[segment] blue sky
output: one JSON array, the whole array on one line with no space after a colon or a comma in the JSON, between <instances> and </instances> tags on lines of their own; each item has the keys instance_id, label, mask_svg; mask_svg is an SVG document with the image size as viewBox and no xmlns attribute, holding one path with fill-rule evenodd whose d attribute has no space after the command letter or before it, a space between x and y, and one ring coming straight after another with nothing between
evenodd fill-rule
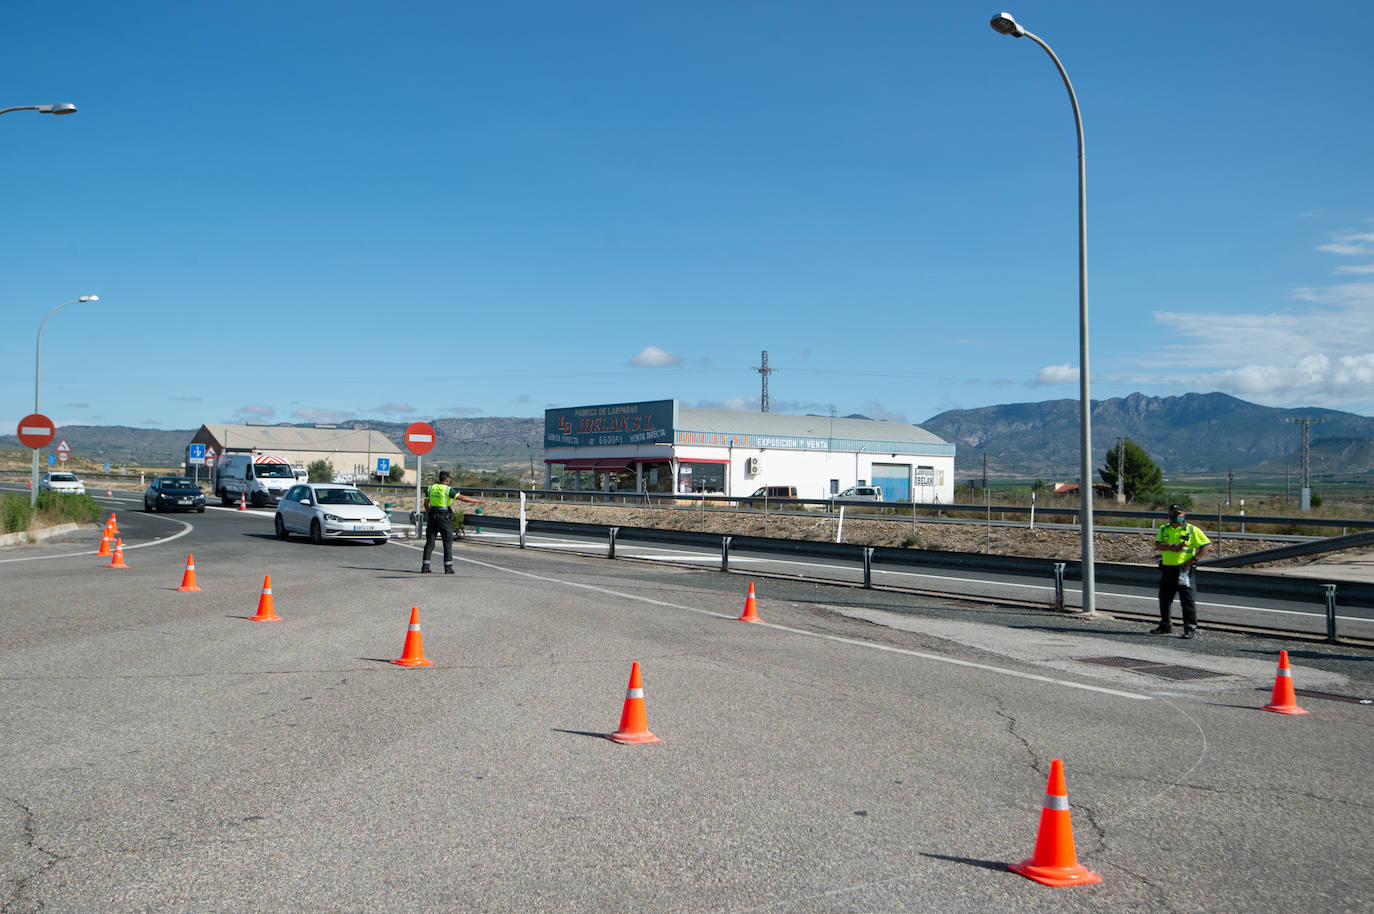
<instances>
[{"instance_id":1,"label":"blue sky","mask_svg":"<svg viewBox=\"0 0 1374 914\"><path fill-rule=\"evenodd\" d=\"M0 63L0 106L74 102L81 113L63 118L18 111L0 118L5 204L0 210L1 407L6 430L33 407L34 334L49 308L87 293L102 301L62 309L43 330L41 408L59 422L187 428L206 422L537 416L547 407L675 397L688 406L758 409L760 351L769 350L772 410L922 421L947 409L1078 396L1076 147L1068 98L1050 60L1033 42L994 34L987 9L960 3L418 3L41 3L11 4ZM1369 114L1374 58L1348 3L1109 3L1029 2L1009 10L1060 54L1080 96L1087 147L1092 396L1221 390L1262 404L1374 411L1374 126Z\"/></svg>"}]
</instances>

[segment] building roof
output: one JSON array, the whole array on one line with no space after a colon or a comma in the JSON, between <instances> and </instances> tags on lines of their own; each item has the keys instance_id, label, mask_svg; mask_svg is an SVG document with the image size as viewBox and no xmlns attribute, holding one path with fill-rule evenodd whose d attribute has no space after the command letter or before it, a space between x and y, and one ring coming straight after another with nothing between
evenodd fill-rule
<instances>
[{"instance_id":1,"label":"building roof","mask_svg":"<svg viewBox=\"0 0 1374 914\"><path fill-rule=\"evenodd\" d=\"M400 455L400 449L382 433L376 430L361 429L242 425L205 424L201 428L224 448L254 448L261 451L283 452L298 451L331 451L388 455Z\"/></svg>"},{"instance_id":2,"label":"building roof","mask_svg":"<svg viewBox=\"0 0 1374 914\"><path fill-rule=\"evenodd\" d=\"M680 407L678 415L678 429L720 432L727 434L765 434L823 438L932 444L948 444L943 439L920 427L903 423L879 420L799 415Z\"/></svg>"}]
</instances>

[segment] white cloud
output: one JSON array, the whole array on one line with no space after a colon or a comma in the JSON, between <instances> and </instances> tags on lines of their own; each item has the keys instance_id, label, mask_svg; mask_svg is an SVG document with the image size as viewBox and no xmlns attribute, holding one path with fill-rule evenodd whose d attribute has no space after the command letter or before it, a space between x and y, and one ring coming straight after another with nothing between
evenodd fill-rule
<instances>
[{"instance_id":1,"label":"white cloud","mask_svg":"<svg viewBox=\"0 0 1374 914\"><path fill-rule=\"evenodd\" d=\"M292 414L293 418L306 422L310 422L326 424L332 424L355 418L355 413L329 409L305 407L295 410Z\"/></svg>"},{"instance_id":2,"label":"white cloud","mask_svg":"<svg viewBox=\"0 0 1374 914\"><path fill-rule=\"evenodd\" d=\"M1374 274L1374 264L1365 264L1363 265L1343 265L1338 267L1336 272L1343 274Z\"/></svg>"},{"instance_id":3,"label":"white cloud","mask_svg":"<svg viewBox=\"0 0 1374 914\"><path fill-rule=\"evenodd\" d=\"M874 419L898 422L908 424L905 413L888 410L876 401L871 400L866 402L860 412Z\"/></svg>"},{"instance_id":4,"label":"white cloud","mask_svg":"<svg viewBox=\"0 0 1374 914\"><path fill-rule=\"evenodd\" d=\"M409 414L415 412L414 408L410 404L403 402L396 402L392 401L376 407L376 411L391 414Z\"/></svg>"},{"instance_id":5,"label":"white cloud","mask_svg":"<svg viewBox=\"0 0 1374 914\"><path fill-rule=\"evenodd\" d=\"M1077 383L1079 376L1078 367L1067 364L1048 366L1040 370L1032 382L1030 386L1051 386L1069 383Z\"/></svg>"},{"instance_id":6,"label":"white cloud","mask_svg":"<svg viewBox=\"0 0 1374 914\"><path fill-rule=\"evenodd\" d=\"M259 420L271 418L275 415L275 408L271 406L258 404L250 404L239 407L234 413L244 420L253 419Z\"/></svg>"},{"instance_id":7,"label":"white cloud","mask_svg":"<svg viewBox=\"0 0 1374 914\"><path fill-rule=\"evenodd\" d=\"M445 417L458 418L469 418L477 416L481 414L483 410L481 408L460 406L450 406L442 411Z\"/></svg>"},{"instance_id":8,"label":"white cloud","mask_svg":"<svg viewBox=\"0 0 1374 914\"><path fill-rule=\"evenodd\" d=\"M630 360L628 364L638 366L656 367L680 365L682 360L680 356L651 345L646 347Z\"/></svg>"},{"instance_id":9,"label":"white cloud","mask_svg":"<svg viewBox=\"0 0 1374 914\"><path fill-rule=\"evenodd\" d=\"M1316 250L1346 256L1360 256L1374 253L1374 233L1362 232L1333 233L1333 241L1329 244L1318 246Z\"/></svg>"}]
</instances>

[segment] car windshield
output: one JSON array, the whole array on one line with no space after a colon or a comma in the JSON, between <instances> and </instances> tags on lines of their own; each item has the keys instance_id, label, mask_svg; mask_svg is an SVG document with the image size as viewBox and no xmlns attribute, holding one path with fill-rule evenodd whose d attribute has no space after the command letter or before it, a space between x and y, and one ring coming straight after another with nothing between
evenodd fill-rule
<instances>
[{"instance_id":1,"label":"car windshield","mask_svg":"<svg viewBox=\"0 0 1374 914\"><path fill-rule=\"evenodd\" d=\"M165 478L160 481L160 487L164 489L187 489L196 488L195 484L189 479L184 478Z\"/></svg>"},{"instance_id":2,"label":"car windshield","mask_svg":"<svg viewBox=\"0 0 1374 914\"><path fill-rule=\"evenodd\" d=\"M294 478L294 473L290 465L281 463L258 463L254 465L254 473L257 478Z\"/></svg>"},{"instance_id":3,"label":"car windshield","mask_svg":"<svg viewBox=\"0 0 1374 914\"><path fill-rule=\"evenodd\" d=\"M50 481L63 482L73 482L77 481L76 477L72 474L68 473L55 473L50 475Z\"/></svg>"},{"instance_id":4,"label":"car windshield","mask_svg":"<svg viewBox=\"0 0 1374 914\"><path fill-rule=\"evenodd\" d=\"M373 503L361 491L354 489L327 489L323 488L316 490L319 505L369 505Z\"/></svg>"}]
</instances>

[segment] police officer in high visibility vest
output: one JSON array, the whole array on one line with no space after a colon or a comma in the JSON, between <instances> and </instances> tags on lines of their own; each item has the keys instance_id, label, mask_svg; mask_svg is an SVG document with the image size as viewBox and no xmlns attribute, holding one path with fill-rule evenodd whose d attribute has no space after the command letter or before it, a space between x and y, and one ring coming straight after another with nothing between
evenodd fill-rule
<instances>
[{"instance_id":1,"label":"police officer in high visibility vest","mask_svg":"<svg viewBox=\"0 0 1374 914\"><path fill-rule=\"evenodd\" d=\"M1210 547L1210 540L1200 529L1187 523L1185 510L1179 505L1170 505L1168 522L1157 531L1155 547L1160 556L1160 576L1159 592L1160 624L1150 634L1168 634L1172 632L1171 607L1176 593L1182 609L1184 629L1181 638L1192 639L1197 627L1197 614L1192 585L1195 564Z\"/></svg>"},{"instance_id":2,"label":"police officer in high visibility vest","mask_svg":"<svg viewBox=\"0 0 1374 914\"><path fill-rule=\"evenodd\" d=\"M436 535L442 535L444 546L444 570L446 574L454 574L453 561L453 545L454 532L451 505L456 501L478 504L486 502L465 496L450 486L451 474L447 471L440 471L437 484L431 485L426 491L427 511L427 530L422 562L421 573L431 573L431 558L435 545Z\"/></svg>"}]
</instances>

